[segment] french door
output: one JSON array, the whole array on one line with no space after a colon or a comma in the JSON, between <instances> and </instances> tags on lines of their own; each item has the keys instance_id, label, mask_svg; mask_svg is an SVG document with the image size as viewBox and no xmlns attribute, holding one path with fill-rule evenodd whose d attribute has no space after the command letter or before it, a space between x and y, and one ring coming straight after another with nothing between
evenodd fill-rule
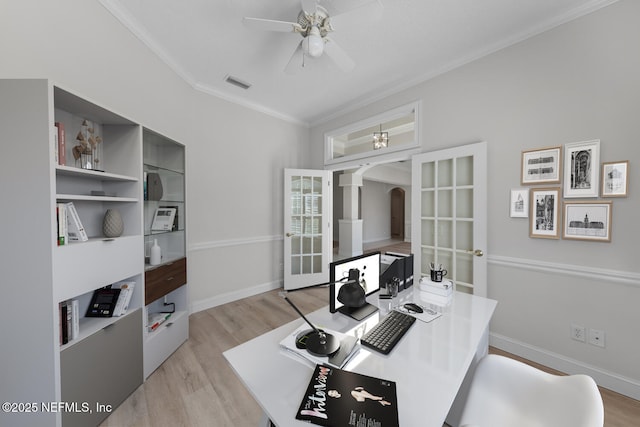
<instances>
[{"instance_id":1,"label":"french door","mask_svg":"<svg viewBox=\"0 0 640 427\"><path fill-rule=\"evenodd\" d=\"M414 271L418 271L421 277L430 277L430 263L439 264L448 271L447 278L453 280L456 290L486 296L487 292L486 259L483 255L486 250L487 192L486 141L464 146L415 155L412 159L412 249L414 256Z\"/></svg>"},{"instance_id":2,"label":"french door","mask_svg":"<svg viewBox=\"0 0 640 427\"><path fill-rule=\"evenodd\" d=\"M284 286L285 290L290 290L327 282L329 277L328 270L331 260L332 240L331 213L332 189L330 185L330 171L319 170L285 169L284 186Z\"/></svg>"}]
</instances>

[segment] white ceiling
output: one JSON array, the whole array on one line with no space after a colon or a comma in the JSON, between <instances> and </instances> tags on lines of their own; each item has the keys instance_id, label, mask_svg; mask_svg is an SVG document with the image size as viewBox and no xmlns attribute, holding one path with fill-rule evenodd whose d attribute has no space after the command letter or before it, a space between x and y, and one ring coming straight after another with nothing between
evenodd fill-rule
<instances>
[{"instance_id":1,"label":"white ceiling","mask_svg":"<svg viewBox=\"0 0 640 427\"><path fill-rule=\"evenodd\" d=\"M243 26L242 17L250 17L295 22L301 9L300 0L100 0L121 22L194 88L250 107L287 120L313 125L336 115L339 111L361 105L415 84L614 2L613 0L319 0L331 15L336 6L368 4L333 21L334 32L329 36L346 51L356 64L351 72L342 72L325 56L307 60L304 69L294 75L282 71L302 38L299 34L261 31ZM228 74L252 85L247 91L224 82Z\"/></svg>"}]
</instances>

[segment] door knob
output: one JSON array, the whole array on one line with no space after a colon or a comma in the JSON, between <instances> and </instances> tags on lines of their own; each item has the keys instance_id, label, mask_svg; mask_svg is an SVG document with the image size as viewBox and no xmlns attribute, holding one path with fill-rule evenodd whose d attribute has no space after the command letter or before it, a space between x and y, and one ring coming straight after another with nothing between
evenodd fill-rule
<instances>
[{"instance_id":1,"label":"door knob","mask_svg":"<svg viewBox=\"0 0 640 427\"><path fill-rule=\"evenodd\" d=\"M482 250L478 249L477 249L473 251L473 255L477 256L478 257L482 257L484 255Z\"/></svg>"},{"instance_id":2,"label":"door knob","mask_svg":"<svg viewBox=\"0 0 640 427\"><path fill-rule=\"evenodd\" d=\"M295 235L294 233L287 232L286 235L286 237L291 237Z\"/></svg>"}]
</instances>

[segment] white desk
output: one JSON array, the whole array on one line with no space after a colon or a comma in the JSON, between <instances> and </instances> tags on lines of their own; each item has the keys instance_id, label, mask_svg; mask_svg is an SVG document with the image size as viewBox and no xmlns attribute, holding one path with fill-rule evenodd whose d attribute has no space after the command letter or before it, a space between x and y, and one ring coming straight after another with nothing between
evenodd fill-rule
<instances>
[{"instance_id":1,"label":"white desk","mask_svg":"<svg viewBox=\"0 0 640 427\"><path fill-rule=\"evenodd\" d=\"M476 362L488 352L488 326L497 303L493 300L461 293L455 293L450 305L445 308L441 317L429 323L417 321L387 357L362 347L357 355L343 369L394 381L397 385L399 420L400 426L442 427L446 419L449 424L456 427L466 395L465 377L472 374ZM265 420L270 419L277 427L306 426L310 424L295 420L295 414L312 374L312 365L298 360L280 348L279 342L305 321L298 319L225 352L224 355L265 413ZM378 322L380 317L388 312L390 300L379 300L376 293L369 301L381 305L381 310L360 323L339 313L331 314L327 306L306 316L316 326L360 336ZM420 291L415 287L398 295L402 303L413 300L424 305ZM288 295L295 302L295 293ZM455 398L460 389L460 398Z\"/></svg>"}]
</instances>

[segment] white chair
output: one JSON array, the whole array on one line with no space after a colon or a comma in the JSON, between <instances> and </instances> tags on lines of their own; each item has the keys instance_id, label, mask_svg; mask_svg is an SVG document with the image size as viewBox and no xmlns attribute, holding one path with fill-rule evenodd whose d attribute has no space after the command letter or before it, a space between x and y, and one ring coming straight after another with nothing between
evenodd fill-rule
<instances>
[{"instance_id":1,"label":"white chair","mask_svg":"<svg viewBox=\"0 0 640 427\"><path fill-rule=\"evenodd\" d=\"M515 360L497 355L487 355L478 364L471 383L468 397L463 410L460 425L466 427L604 427L604 409L602 399L596 384L592 378L586 375L561 376L550 374Z\"/></svg>"}]
</instances>

